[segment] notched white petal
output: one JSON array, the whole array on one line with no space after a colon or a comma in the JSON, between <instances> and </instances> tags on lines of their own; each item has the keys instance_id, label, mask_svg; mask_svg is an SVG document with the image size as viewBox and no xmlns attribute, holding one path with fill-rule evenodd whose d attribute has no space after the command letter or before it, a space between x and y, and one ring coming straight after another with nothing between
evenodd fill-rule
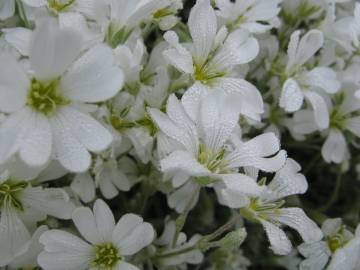
<instances>
[{"instance_id":1,"label":"notched white petal","mask_svg":"<svg viewBox=\"0 0 360 270\"><path fill-rule=\"evenodd\" d=\"M307 216L302 209L298 208L283 208L279 210L279 214L274 214L272 217L273 219L294 229L299 232L305 243L306 242L313 242L321 240L323 236L323 234L319 227L310 219Z\"/></svg>"},{"instance_id":2,"label":"notched white petal","mask_svg":"<svg viewBox=\"0 0 360 270\"><path fill-rule=\"evenodd\" d=\"M281 255L285 255L289 254L292 248L291 242L289 240L285 233L285 232L275 225L269 222L264 220L260 220L261 223L264 227L266 233L269 239L271 245L270 247L274 252L276 254Z\"/></svg>"},{"instance_id":3,"label":"notched white petal","mask_svg":"<svg viewBox=\"0 0 360 270\"><path fill-rule=\"evenodd\" d=\"M300 109L303 103L304 95L300 87L294 79L290 78L285 81L285 82L283 86L279 102L280 107L284 108L286 112L294 112Z\"/></svg>"}]
</instances>

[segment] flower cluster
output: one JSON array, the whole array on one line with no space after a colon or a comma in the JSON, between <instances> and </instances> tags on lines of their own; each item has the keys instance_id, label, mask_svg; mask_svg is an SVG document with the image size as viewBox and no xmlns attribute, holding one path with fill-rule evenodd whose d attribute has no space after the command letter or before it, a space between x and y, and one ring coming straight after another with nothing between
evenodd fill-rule
<instances>
[{"instance_id":1,"label":"flower cluster","mask_svg":"<svg viewBox=\"0 0 360 270\"><path fill-rule=\"evenodd\" d=\"M1 0L0 5L0 269L87 270L183 270L190 269L225 270L251 269L360 270L360 131L360 3L350 0Z\"/></svg>"}]
</instances>

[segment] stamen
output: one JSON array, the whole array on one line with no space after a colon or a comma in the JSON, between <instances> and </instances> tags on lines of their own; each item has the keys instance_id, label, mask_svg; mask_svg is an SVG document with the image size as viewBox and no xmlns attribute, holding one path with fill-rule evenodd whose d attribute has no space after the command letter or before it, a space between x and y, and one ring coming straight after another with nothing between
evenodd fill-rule
<instances>
[{"instance_id":1,"label":"stamen","mask_svg":"<svg viewBox=\"0 0 360 270\"><path fill-rule=\"evenodd\" d=\"M31 107L36 111L40 112L46 115L48 115L54 112L58 106L65 105L69 103L66 99L61 96L58 89L58 80L55 80L48 83L44 83L39 81L37 81L34 77L31 82L31 86L27 100L27 105Z\"/></svg>"},{"instance_id":2,"label":"stamen","mask_svg":"<svg viewBox=\"0 0 360 270\"><path fill-rule=\"evenodd\" d=\"M91 263L92 267L100 268L105 270L109 270L113 269L119 260L122 260L122 256L119 253L117 248L115 247L110 243L106 243L95 246L95 257Z\"/></svg>"},{"instance_id":3,"label":"stamen","mask_svg":"<svg viewBox=\"0 0 360 270\"><path fill-rule=\"evenodd\" d=\"M23 206L19 198L19 193L20 195L21 191L27 187L28 183L24 181L17 181L10 179L0 184L0 208L5 207L3 206L15 208L21 211L23 211Z\"/></svg>"}]
</instances>

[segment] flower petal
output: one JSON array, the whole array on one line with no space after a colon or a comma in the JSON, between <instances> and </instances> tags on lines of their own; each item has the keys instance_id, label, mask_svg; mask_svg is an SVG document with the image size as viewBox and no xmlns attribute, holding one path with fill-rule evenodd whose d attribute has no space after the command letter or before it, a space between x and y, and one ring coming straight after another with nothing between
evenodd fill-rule
<instances>
[{"instance_id":1,"label":"flower petal","mask_svg":"<svg viewBox=\"0 0 360 270\"><path fill-rule=\"evenodd\" d=\"M182 129L181 128L181 127L176 125L168 116L159 110L154 108L149 108L148 111L152 119L162 132L166 134L169 137L178 142L186 149L190 152L196 154L194 153L198 150L194 148L194 140L195 138L191 136L188 132Z\"/></svg>"},{"instance_id":2,"label":"flower petal","mask_svg":"<svg viewBox=\"0 0 360 270\"><path fill-rule=\"evenodd\" d=\"M38 262L41 267L45 269L63 270L64 269L73 270L88 269L89 258L90 258L92 247L81 239L67 232L60 230L50 230L45 232L40 236L39 240L44 246L44 251L39 254L38 258Z\"/></svg>"},{"instance_id":3,"label":"flower petal","mask_svg":"<svg viewBox=\"0 0 360 270\"><path fill-rule=\"evenodd\" d=\"M24 266L31 267L35 268L37 265L37 257L39 254L43 249L43 245L39 243L39 239L40 235L49 229L46 225L40 225L35 231L32 236L31 241L31 242L27 251L27 252L17 257L16 258L9 266L14 269L20 269Z\"/></svg>"},{"instance_id":4,"label":"flower petal","mask_svg":"<svg viewBox=\"0 0 360 270\"><path fill-rule=\"evenodd\" d=\"M316 29L311 29L313 30L308 31L301 39L297 48L295 63L298 65L302 65L308 61L323 45L324 41L323 33L320 31Z\"/></svg>"},{"instance_id":5,"label":"flower petal","mask_svg":"<svg viewBox=\"0 0 360 270\"><path fill-rule=\"evenodd\" d=\"M303 103L304 95L300 87L297 82L293 79L289 78L285 82L283 86L279 102L280 107L284 108L286 112L292 112L296 111L300 109Z\"/></svg>"},{"instance_id":6,"label":"flower petal","mask_svg":"<svg viewBox=\"0 0 360 270\"><path fill-rule=\"evenodd\" d=\"M359 258L360 250L360 237L355 237L351 240L342 248L337 249L333 255L327 270L331 270L344 269L349 270L358 269L360 264Z\"/></svg>"},{"instance_id":7,"label":"flower petal","mask_svg":"<svg viewBox=\"0 0 360 270\"><path fill-rule=\"evenodd\" d=\"M69 251L65 252L59 252L53 253L44 251L39 254L38 258L38 262L42 269L61 270L84 270L89 269L89 265L90 251L84 254L74 253L69 253Z\"/></svg>"},{"instance_id":8,"label":"flower petal","mask_svg":"<svg viewBox=\"0 0 360 270\"><path fill-rule=\"evenodd\" d=\"M346 120L346 128L350 131L355 135L358 137L360 137L360 116L355 116L357 117L352 117Z\"/></svg>"},{"instance_id":9,"label":"flower petal","mask_svg":"<svg viewBox=\"0 0 360 270\"><path fill-rule=\"evenodd\" d=\"M279 150L280 146L279 139L272 133L265 133L237 146L234 150L225 157L229 163L228 167L232 168L248 166L254 167L260 169L264 171L276 171L280 169L284 164L286 159L286 152L282 150L280 152ZM266 158L265 157L275 154L278 150L278 152L275 156Z\"/></svg>"},{"instance_id":10,"label":"flower petal","mask_svg":"<svg viewBox=\"0 0 360 270\"><path fill-rule=\"evenodd\" d=\"M46 0L23 0L24 3L32 7L41 7L46 5L46 3L47 5Z\"/></svg>"},{"instance_id":11,"label":"flower petal","mask_svg":"<svg viewBox=\"0 0 360 270\"><path fill-rule=\"evenodd\" d=\"M298 249L301 254L307 258L301 262L300 265L299 269L302 270L313 270L324 269L328 261L331 254L326 242L320 241L321 242L308 243L304 243L299 246Z\"/></svg>"},{"instance_id":12,"label":"flower petal","mask_svg":"<svg viewBox=\"0 0 360 270\"><path fill-rule=\"evenodd\" d=\"M172 31L167 31L164 35L164 39L174 47L174 48L167 49L163 51L164 58L172 65L177 69L185 73L192 74L193 72L193 61L192 56L188 50L181 45L180 45L178 37L176 33Z\"/></svg>"},{"instance_id":13,"label":"flower petal","mask_svg":"<svg viewBox=\"0 0 360 270\"><path fill-rule=\"evenodd\" d=\"M327 93L332 94L336 93L340 88L341 87L341 83L337 80L336 74L332 69L325 67L317 67L306 73L301 78L304 82L304 84L321 88L322 89L327 92Z\"/></svg>"},{"instance_id":14,"label":"flower petal","mask_svg":"<svg viewBox=\"0 0 360 270\"><path fill-rule=\"evenodd\" d=\"M110 179L106 178L101 178L101 179L98 184L101 192L103 196L107 199L111 199L117 196L119 193L116 187Z\"/></svg>"},{"instance_id":15,"label":"flower petal","mask_svg":"<svg viewBox=\"0 0 360 270\"><path fill-rule=\"evenodd\" d=\"M30 82L27 76L20 65L12 56L3 53L0 57L0 111L8 113L14 112L20 109L25 105L27 96L28 89L30 86Z\"/></svg>"},{"instance_id":16,"label":"flower petal","mask_svg":"<svg viewBox=\"0 0 360 270\"><path fill-rule=\"evenodd\" d=\"M348 151L346 141L344 136L340 131L332 129L329 134L325 142L322 147L321 152L323 157L325 161L329 163L332 162L336 163L340 163L345 160L346 155Z\"/></svg>"},{"instance_id":17,"label":"flower petal","mask_svg":"<svg viewBox=\"0 0 360 270\"><path fill-rule=\"evenodd\" d=\"M120 261L116 267L115 270L139 270L139 268L131 264L124 261Z\"/></svg>"},{"instance_id":18,"label":"flower petal","mask_svg":"<svg viewBox=\"0 0 360 270\"><path fill-rule=\"evenodd\" d=\"M312 110L308 109L304 110L300 110L295 113L293 119L294 120L293 131L298 134L309 134L314 132L318 130L318 126L315 122L315 118L314 113Z\"/></svg>"},{"instance_id":19,"label":"flower petal","mask_svg":"<svg viewBox=\"0 0 360 270\"><path fill-rule=\"evenodd\" d=\"M22 193L23 202L30 207L35 209L43 213L56 217L60 219L70 219L75 206L69 198L68 194L62 189L58 188L48 188L44 189L41 187L34 187L25 189Z\"/></svg>"},{"instance_id":20,"label":"flower petal","mask_svg":"<svg viewBox=\"0 0 360 270\"><path fill-rule=\"evenodd\" d=\"M259 52L259 46L258 42L255 38L251 36L249 32L243 29L237 29L229 34L225 41L224 45L220 48L218 53L214 57L210 63L225 69L229 68L229 66L233 66L247 63L255 59Z\"/></svg>"},{"instance_id":21,"label":"flower petal","mask_svg":"<svg viewBox=\"0 0 360 270\"><path fill-rule=\"evenodd\" d=\"M70 28L64 29L60 29L56 22L51 20L45 20L38 24L32 37L32 41L30 47L30 63L36 78L42 81L49 81L57 78L64 73L68 67L75 59L79 55L82 44L81 40L76 32Z\"/></svg>"},{"instance_id":22,"label":"flower petal","mask_svg":"<svg viewBox=\"0 0 360 270\"><path fill-rule=\"evenodd\" d=\"M193 149L194 153L196 153L198 149L198 135L197 130L195 124L189 117L185 111L184 107L183 106L179 101L174 94L168 98L167 109L167 114L172 121L179 127L188 134L189 139L191 139L191 146L189 145L191 149Z\"/></svg>"},{"instance_id":23,"label":"flower petal","mask_svg":"<svg viewBox=\"0 0 360 270\"><path fill-rule=\"evenodd\" d=\"M30 244L31 237L27 229L17 214L14 210L3 206L0 219L0 242L4 244L0 244L0 266L4 266L11 262L15 257L25 252Z\"/></svg>"},{"instance_id":24,"label":"flower petal","mask_svg":"<svg viewBox=\"0 0 360 270\"><path fill-rule=\"evenodd\" d=\"M139 1L135 2L137 3L136 7L132 10L131 11L129 18L127 20L126 25L130 27L134 27L139 23L144 20L150 18L152 14L156 12L156 11L166 7L168 5L168 1L164 0L150 1L142 0L144 1Z\"/></svg>"},{"instance_id":25,"label":"flower petal","mask_svg":"<svg viewBox=\"0 0 360 270\"><path fill-rule=\"evenodd\" d=\"M15 1L11 1L12 0L8 1L3 1L1 5L0 14L0 20L4 20L13 16L15 12Z\"/></svg>"},{"instance_id":26,"label":"flower petal","mask_svg":"<svg viewBox=\"0 0 360 270\"><path fill-rule=\"evenodd\" d=\"M228 189L230 188L217 188L215 185L215 189L217 196L218 202L222 205L228 206L228 207L232 208L237 209L248 206L250 202L250 198L243 193L236 190Z\"/></svg>"},{"instance_id":27,"label":"flower petal","mask_svg":"<svg viewBox=\"0 0 360 270\"><path fill-rule=\"evenodd\" d=\"M24 56L29 56L30 52L30 48L32 33L33 33L30 29L19 27L15 27L17 28L5 29L4 28L5 36L5 40L13 46Z\"/></svg>"},{"instance_id":28,"label":"flower petal","mask_svg":"<svg viewBox=\"0 0 360 270\"><path fill-rule=\"evenodd\" d=\"M334 235L342 228L343 224L343 222L341 218L327 218L322 224L321 228L324 234L324 236L328 237L329 236Z\"/></svg>"},{"instance_id":29,"label":"flower petal","mask_svg":"<svg viewBox=\"0 0 360 270\"><path fill-rule=\"evenodd\" d=\"M34 167L41 166L45 164L49 161L52 149L52 136L50 124L47 118L43 115L38 113L32 112L31 120L29 123L31 129L28 130L28 134L21 143L19 151L20 158L27 164Z\"/></svg>"},{"instance_id":30,"label":"flower petal","mask_svg":"<svg viewBox=\"0 0 360 270\"><path fill-rule=\"evenodd\" d=\"M72 172L78 172L80 173L86 171L90 167L91 157L89 153L83 144L71 133L71 129L67 123L59 113L58 115L52 117L50 122L52 129L53 133L54 151L55 157L61 164L66 169Z\"/></svg>"},{"instance_id":31,"label":"flower petal","mask_svg":"<svg viewBox=\"0 0 360 270\"><path fill-rule=\"evenodd\" d=\"M126 176L124 172L117 168L111 168L113 169L103 170L109 172L109 176L108 177L111 181L116 187L118 189L122 191L129 191L131 186L131 184L127 176Z\"/></svg>"},{"instance_id":32,"label":"flower petal","mask_svg":"<svg viewBox=\"0 0 360 270\"><path fill-rule=\"evenodd\" d=\"M203 166L189 153L185 151L178 150L173 152L167 157L160 161L161 169L164 172L182 172L187 174L190 176L207 176L211 174L209 170Z\"/></svg>"},{"instance_id":33,"label":"flower petal","mask_svg":"<svg viewBox=\"0 0 360 270\"><path fill-rule=\"evenodd\" d=\"M294 208L284 208L278 209L278 213L271 215L271 218L296 230L301 236L304 242L313 242L321 240L323 236L323 234L319 227L310 219L307 216L301 208L292 207Z\"/></svg>"},{"instance_id":34,"label":"flower petal","mask_svg":"<svg viewBox=\"0 0 360 270\"><path fill-rule=\"evenodd\" d=\"M68 251L81 253L82 252L91 246L78 237L72 234L65 231L59 230L50 230L45 232L40 236L39 240L44 246L44 250L48 252L59 252Z\"/></svg>"},{"instance_id":35,"label":"flower petal","mask_svg":"<svg viewBox=\"0 0 360 270\"><path fill-rule=\"evenodd\" d=\"M153 241L155 234L153 227L149 223L143 222L143 219L139 216L132 214L127 214L122 217L116 225L113 234L113 240L119 248L122 255L132 255L151 243Z\"/></svg>"},{"instance_id":36,"label":"flower petal","mask_svg":"<svg viewBox=\"0 0 360 270\"><path fill-rule=\"evenodd\" d=\"M83 202L88 203L94 199L95 197L95 184L92 178L89 173L85 173L83 174L77 174L74 178L70 186L70 187L80 198Z\"/></svg>"},{"instance_id":37,"label":"flower petal","mask_svg":"<svg viewBox=\"0 0 360 270\"><path fill-rule=\"evenodd\" d=\"M260 220L261 224L263 225L271 245L270 247L274 252L276 254L281 255L285 255L289 254L292 248L292 247L291 243L285 233L285 232L275 225L271 223L264 220Z\"/></svg>"},{"instance_id":38,"label":"flower petal","mask_svg":"<svg viewBox=\"0 0 360 270\"><path fill-rule=\"evenodd\" d=\"M255 120L260 120L260 116L264 111L264 106L262 97L259 91L255 86L243 79L231 78L221 78L217 80L217 84L215 87L217 91L224 91L229 94L232 94L234 99L236 97L234 94L235 93L239 95L238 104L241 114L251 118Z\"/></svg>"},{"instance_id":39,"label":"flower petal","mask_svg":"<svg viewBox=\"0 0 360 270\"><path fill-rule=\"evenodd\" d=\"M193 195L195 190L199 188L198 187L193 181L187 181L187 183L179 188L169 195L168 195L167 199L168 205L176 210L176 212L180 213L184 212L185 208L187 208L190 203L189 209L191 209L197 204L199 197L200 192L196 192L196 193L197 194Z\"/></svg>"},{"instance_id":40,"label":"flower petal","mask_svg":"<svg viewBox=\"0 0 360 270\"><path fill-rule=\"evenodd\" d=\"M131 231L139 225L143 223L143 221L142 217L134 214L124 214L120 219L115 226L112 236L113 241L118 244L131 233Z\"/></svg>"},{"instance_id":41,"label":"flower petal","mask_svg":"<svg viewBox=\"0 0 360 270\"><path fill-rule=\"evenodd\" d=\"M215 12L210 4L210 0L199 0L191 10L188 21L189 30L194 44L195 56L196 65L197 64L201 65L207 58L212 48L216 33L217 29L217 20Z\"/></svg>"},{"instance_id":42,"label":"flower petal","mask_svg":"<svg viewBox=\"0 0 360 270\"><path fill-rule=\"evenodd\" d=\"M113 214L111 210L107 204L102 200L101 199L97 199L94 205L93 210L96 223L100 235L104 242L110 242L112 237L112 233L115 227L115 222Z\"/></svg>"},{"instance_id":43,"label":"flower petal","mask_svg":"<svg viewBox=\"0 0 360 270\"><path fill-rule=\"evenodd\" d=\"M88 115L68 106L62 108L59 112L62 118L64 123L68 129L74 136L80 142L90 151L95 152L99 152L105 150L111 143L113 139L111 133L98 122L94 119Z\"/></svg>"},{"instance_id":44,"label":"flower petal","mask_svg":"<svg viewBox=\"0 0 360 270\"><path fill-rule=\"evenodd\" d=\"M238 173L236 174L225 174L219 175L219 177L222 181L224 183L225 187L234 191L237 191L247 195L258 196L259 196L264 189L264 187L263 186L259 186L255 180L248 176L243 174Z\"/></svg>"},{"instance_id":45,"label":"flower petal","mask_svg":"<svg viewBox=\"0 0 360 270\"><path fill-rule=\"evenodd\" d=\"M97 244L102 243L103 239L102 239L97 227L96 221L93 213L90 208L86 207L78 207L73 211L72 215L72 219L76 227L81 235L88 241L93 244Z\"/></svg>"},{"instance_id":46,"label":"flower petal","mask_svg":"<svg viewBox=\"0 0 360 270\"><path fill-rule=\"evenodd\" d=\"M4 163L10 159L14 154L18 152L21 142L23 142L27 135L28 129L30 129L29 123L32 122L31 119L32 113L29 108L25 107L25 108L8 116L0 126L0 164Z\"/></svg>"},{"instance_id":47,"label":"flower petal","mask_svg":"<svg viewBox=\"0 0 360 270\"><path fill-rule=\"evenodd\" d=\"M186 112L194 122L198 120L199 119L197 119L200 107L200 103L203 97L207 95L210 90L207 86L204 85L199 82L195 82L184 94L181 99L181 101L183 105Z\"/></svg>"},{"instance_id":48,"label":"flower petal","mask_svg":"<svg viewBox=\"0 0 360 270\"><path fill-rule=\"evenodd\" d=\"M299 43L300 37L300 33L302 33L298 30L297 30L293 32L290 37L290 41L288 45L287 53L288 57L287 70L293 67L296 63L295 64L296 58L296 54Z\"/></svg>"},{"instance_id":49,"label":"flower petal","mask_svg":"<svg viewBox=\"0 0 360 270\"><path fill-rule=\"evenodd\" d=\"M301 194L305 193L308 187L308 184L304 175L299 173L300 167L298 163L292 159L288 158L284 166L278 171L276 173L273 179L268 186L270 193L267 197L268 200L274 200L286 197L295 194Z\"/></svg>"},{"instance_id":50,"label":"flower petal","mask_svg":"<svg viewBox=\"0 0 360 270\"><path fill-rule=\"evenodd\" d=\"M60 82L60 87L67 98L74 101L87 102L95 102L104 101L113 97L120 91L123 85L124 77L122 70L114 65L114 58L112 50L104 45L97 45L89 50L76 61L69 69Z\"/></svg>"},{"instance_id":51,"label":"flower petal","mask_svg":"<svg viewBox=\"0 0 360 270\"><path fill-rule=\"evenodd\" d=\"M329 114L325 100L320 95L315 92L311 91L305 91L305 96L312 106L314 111L315 120L320 129L325 129L329 127Z\"/></svg>"},{"instance_id":52,"label":"flower petal","mask_svg":"<svg viewBox=\"0 0 360 270\"><path fill-rule=\"evenodd\" d=\"M121 254L126 256L128 255L132 255L139 251L143 248L150 244L153 240L155 236L155 233L153 227L148 223L144 222L133 228L132 227L132 231L117 244L119 248Z\"/></svg>"},{"instance_id":53,"label":"flower petal","mask_svg":"<svg viewBox=\"0 0 360 270\"><path fill-rule=\"evenodd\" d=\"M200 107L200 128L202 132L203 143L204 143L207 149L212 151L216 153L222 148L225 143L229 138L233 132L236 125L237 125L239 118L239 105L236 99L233 98L233 95L225 95L223 92L215 91L208 94L202 101Z\"/></svg>"}]
</instances>

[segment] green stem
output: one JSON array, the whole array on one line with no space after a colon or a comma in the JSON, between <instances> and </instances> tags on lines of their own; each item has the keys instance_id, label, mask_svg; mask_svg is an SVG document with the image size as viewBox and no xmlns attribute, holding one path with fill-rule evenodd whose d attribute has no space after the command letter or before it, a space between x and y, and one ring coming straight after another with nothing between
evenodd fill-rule
<instances>
[{"instance_id":1,"label":"green stem","mask_svg":"<svg viewBox=\"0 0 360 270\"><path fill-rule=\"evenodd\" d=\"M154 270L153 264L152 263L150 259L147 260L147 265L149 270Z\"/></svg>"},{"instance_id":2,"label":"green stem","mask_svg":"<svg viewBox=\"0 0 360 270\"><path fill-rule=\"evenodd\" d=\"M185 248L170 252L162 254L159 254L154 257L159 258L165 258L180 255L191 251L195 249L201 249L202 246L206 247L206 249L210 248L217 247L220 241L216 241L211 243L210 241L216 238L221 235L225 232L229 230L235 225L239 218L239 215L236 215L226 223L219 228L214 232L208 235L204 236L200 239L193 245Z\"/></svg>"},{"instance_id":3,"label":"green stem","mask_svg":"<svg viewBox=\"0 0 360 270\"><path fill-rule=\"evenodd\" d=\"M146 40L155 28L155 25L151 22L149 22L145 27L143 30L142 35L144 40Z\"/></svg>"},{"instance_id":4,"label":"green stem","mask_svg":"<svg viewBox=\"0 0 360 270\"><path fill-rule=\"evenodd\" d=\"M336 202L338 198L341 185L342 175L342 173L340 169L339 168L339 172L336 179L335 186L335 187L331 196L328 202L324 205L318 209L317 210L321 212L325 212Z\"/></svg>"},{"instance_id":5,"label":"green stem","mask_svg":"<svg viewBox=\"0 0 360 270\"><path fill-rule=\"evenodd\" d=\"M318 211L314 210L312 210L308 209L307 212L308 216L318 224L322 224L325 220L329 218L329 217L322 213Z\"/></svg>"},{"instance_id":6,"label":"green stem","mask_svg":"<svg viewBox=\"0 0 360 270\"><path fill-rule=\"evenodd\" d=\"M307 167L304 168L303 173L305 175L316 165L321 157L321 153L320 152L316 154L312 160L308 163Z\"/></svg>"},{"instance_id":7,"label":"green stem","mask_svg":"<svg viewBox=\"0 0 360 270\"><path fill-rule=\"evenodd\" d=\"M192 82L191 81L191 77L190 79L189 75L184 75L179 78L175 80L170 84L169 89L169 93L174 93L181 89L186 88L188 88Z\"/></svg>"},{"instance_id":8,"label":"green stem","mask_svg":"<svg viewBox=\"0 0 360 270\"><path fill-rule=\"evenodd\" d=\"M166 253L157 255L154 257L159 258L166 258L175 256L183 254L191 251L197 248L197 244L195 244L193 245L183 249L178 250L171 252Z\"/></svg>"},{"instance_id":9,"label":"green stem","mask_svg":"<svg viewBox=\"0 0 360 270\"><path fill-rule=\"evenodd\" d=\"M239 219L239 217L240 216L236 215L235 216L231 218L228 222L223 225L214 232L209 235L202 237L208 241L212 241L211 240L215 239L221 235L225 232L231 229L236 223Z\"/></svg>"},{"instance_id":10,"label":"green stem","mask_svg":"<svg viewBox=\"0 0 360 270\"><path fill-rule=\"evenodd\" d=\"M31 28L31 26L27 18L25 10L23 4L21 0L16 0L16 4L19 14L20 19L21 19L24 24L25 27L27 28Z\"/></svg>"},{"instance_id":11,"label":"green stem","mask_svg":"<svg viewBox=\"0 0 360 270\"><path fill-rule=\"evenodd\" d=\"M176 223L176 231L173 238L172 242L172 246L173 248L175 247L180 233L184 226L188 215L191 210L193 204L198 192L199 192L200 188L200 187L198 184L197 186L194 190L192 195L185 208L184 212L177 218Z\"/></svg>"}]
</instances>

